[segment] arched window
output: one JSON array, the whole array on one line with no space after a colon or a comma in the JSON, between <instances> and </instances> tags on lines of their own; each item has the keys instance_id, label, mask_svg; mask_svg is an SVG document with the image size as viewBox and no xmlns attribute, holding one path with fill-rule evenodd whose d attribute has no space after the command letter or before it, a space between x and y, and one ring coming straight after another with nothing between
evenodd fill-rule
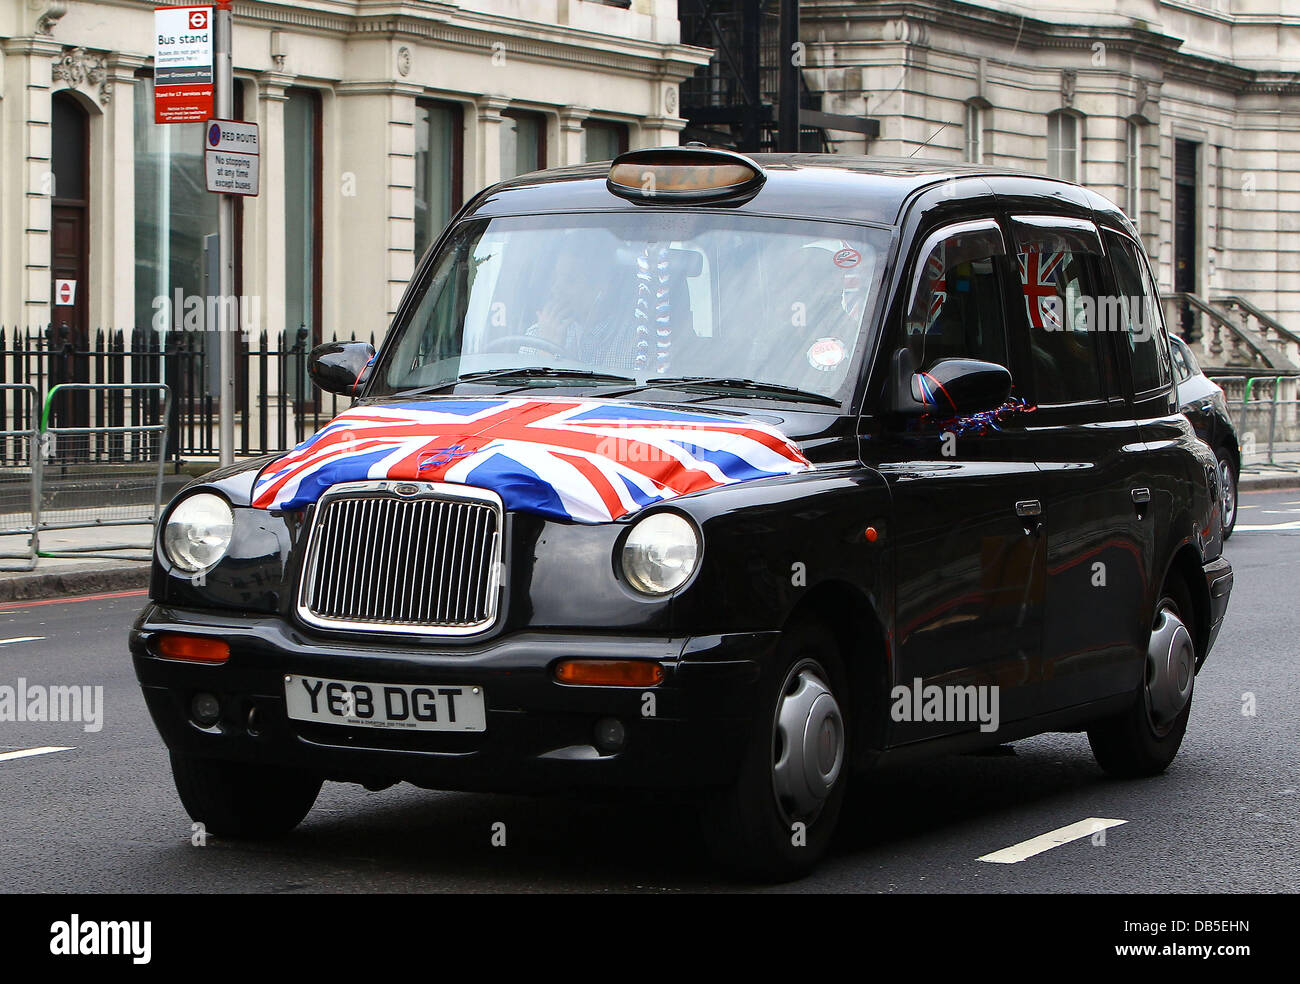
<instances>
[{"instance_id":1,"label":"arched window","mask_svg":"<svg viewBox=\"0 0 1300 984\"><path fill-rule=\"evenodd\" d=\"M1048 140L1047 169L1049 175L1072 181L1078 181L1080 156L1080 120L1076 114L1063 110L1058 110L1048 115Z\"/></svg>"}]
</instances>

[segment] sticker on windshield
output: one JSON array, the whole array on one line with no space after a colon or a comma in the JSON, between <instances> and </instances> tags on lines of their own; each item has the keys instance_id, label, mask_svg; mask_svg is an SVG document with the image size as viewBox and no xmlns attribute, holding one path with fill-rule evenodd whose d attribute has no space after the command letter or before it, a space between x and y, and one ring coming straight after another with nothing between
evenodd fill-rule
<instances>
[{"instance_id":1,"label":"sticker on windshield","mask_svg":"<svg viewBox=\"0 0 1300 984\"><path fill-rule=\"evenodd\" d=\"M846 351L844 344L840 339L832 337L825 337L814 341L808 351L807 356L809 363L816 369L820 371L832 371L845 359Z\"/></svg>"},{"instance_id":2,"label":"sticker on windshield","mask_svg":"<svg viewBox=\"0 0 1300 984\"><path fill-rule=\"evenodd\" d=\"M837 251L833 257L833 261L837 267L844 269L856 267L861 262L861 255L857 250L850 247L846 247Z\"/></svg>"}]
</instances>

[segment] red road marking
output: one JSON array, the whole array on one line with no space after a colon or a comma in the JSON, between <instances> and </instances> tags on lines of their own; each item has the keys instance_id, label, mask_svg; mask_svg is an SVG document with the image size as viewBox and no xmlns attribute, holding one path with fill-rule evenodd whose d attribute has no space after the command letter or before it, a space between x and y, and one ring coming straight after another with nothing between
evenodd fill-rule
<instances>
[{"instance_id":1,"label":"red road marking","mask_svg":"<svg viewBox=\"0 0 1300 984\"><path fill-rule=\"evenodd\" d=\"M138 589L134 590L88 595L80 595L60 598L10 602L0 604L0 611L8 611L46 605L60 604L98 600L106 600L147 595L148 589Z\"/></svg>"}]
</instances>

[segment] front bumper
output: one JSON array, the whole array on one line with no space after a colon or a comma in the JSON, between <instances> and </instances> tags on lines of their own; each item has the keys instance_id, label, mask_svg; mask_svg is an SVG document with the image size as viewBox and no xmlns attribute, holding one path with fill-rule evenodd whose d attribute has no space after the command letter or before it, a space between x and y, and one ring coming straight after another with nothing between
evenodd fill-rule
<instances>
[{"instance_id":1,"label":"front bumper","mask_svg":"<svg viewBox=\"0 0 1300 984\"><path fill-rule=\"evenodd\" d=\"M515 633L475 647L386 638L355 641L314 635L278 617L149 605L138 618L129 637L134 666L154 721L169 748L195 756L298 767L338 780L380 784L400 780L435 789L506 792L589 787L695 787L722 784L734 778L743 751L759 672L776 644L778 633L751 633L679 639L541 632ZM481 686L487 700L487 728L479 733L416 733L310 723L289 719L285 710L284 679L288 673L373 683ZM604 658L656 660L664 667L664 681L652 688L569 686L554 680L553 664L562 658ZM224 665L202 665L156 656L157 636L167 631L226 639L232 654ZM190 701L197 692L216 694L223 710L218 724L204 729L190 719ZM593 741L597 721L613 716L623 724L627 736L619 752L601 752Z\"/></svg>"}]
</instances>

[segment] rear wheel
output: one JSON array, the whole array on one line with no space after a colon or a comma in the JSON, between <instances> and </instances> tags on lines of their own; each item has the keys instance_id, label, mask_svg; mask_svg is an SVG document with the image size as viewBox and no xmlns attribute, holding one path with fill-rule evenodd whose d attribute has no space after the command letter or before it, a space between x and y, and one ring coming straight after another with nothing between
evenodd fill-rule
<instances>
[{"instance_id":1,"label":"rear wheel","mask_svg":"<svg viewBox=\"0 0 1300 984\"><path fill-rule=\"evenodd\" d=\"M1238 476L1230 455L1223 449L1218 449L1216 453L1221 493L1222 530L1225 541L1231 534L1237 517Z\"/></svg>"},{"instance_id":2,"label":"rear wheel","mask_svg":"<svg viewBox=\"0 0 1300 984\"><path fill-rule=\"evenodd\" d=\"M272 766L246 764L194 757L183 753L171 752L171 762L175 783L183 805L193 820L202 823L208 832L220 836L251 838L273 837L289 832L301 822L313 806L322 784L321 778L302 771Z\"/></svg>"},{"instance_id":3,"label":"rear wheel","mask_svg":"<svg viewBox=\"0 0 1300 984\"><path fill-rule=\"evenodd\" d=\"M1182 742L1190 714L1195 676L1196 654L1192 632L1193 610L1189 594L1182 580L1170 580L1158 601L1148 644L1143 679L1128 710L1099 722L1088 730L1089 741L1097 762L1107 772L1118 777L1143 777L1160 773L1172 762Z\"/></svg>"},{"instance_id":4,"label":"rear wheel","mask_svg":"<svg viewBox=\"0 0 1300 984\"><path fill-rule=\"evenodd\" d=\"M847 686L835 638L819 624L801 624L786 630L771 669L760 685L761 699L740 773L734 784L710 797L704 811L705 834L716 859L738 874L768 880L788 880L806 875L824 853L838 820L848 776L847 719L839 695L847 695Z\"/></svg>"}]
</instances>

